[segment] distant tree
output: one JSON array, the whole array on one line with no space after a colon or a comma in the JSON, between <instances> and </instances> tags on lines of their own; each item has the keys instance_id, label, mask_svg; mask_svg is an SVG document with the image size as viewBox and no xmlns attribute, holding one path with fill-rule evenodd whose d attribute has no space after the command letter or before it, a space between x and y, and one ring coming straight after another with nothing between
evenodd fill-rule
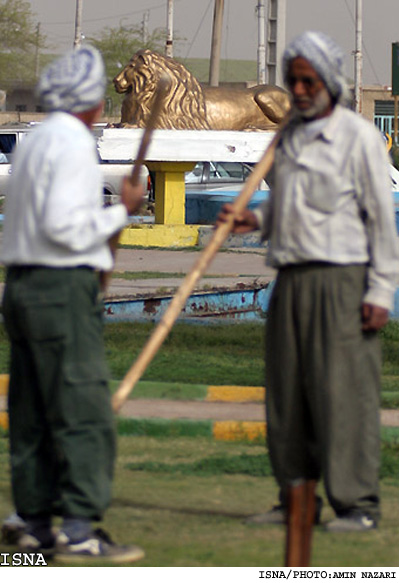
<instances>
[{"instance_id":1,"label":"distant tree","mask_svg":"<svg viewBox=\"0 0 399 583\"><path fill-rule=\"evenodd\" d=\"M146 35L146 39L143 39L143 32L141 26L137 25L133 25L128 27L123 26L115 27L106 27L95 37L88 37L88 42L100 50L104 59L107 73L107 91L106 95L108 103L108 114L119 108L123 97L116 93L112 83L113 78L117 75L137 51L143 49L148 49L160 52L164 52L166 37L165 29L155 29L153 32Z\"/></svg>"},{"instance_id":2,"label":"distant tree","mask_svg":"<svg viewBox=\"0 0 399 583\"><path fill-rule=\"evenodd\" d=\"M35 22L30 3L22 0L0 0L0 88L7 89L17 81L34 82L36 77L39 51L45 47L45 37L40 32L39 24Z\"/></svg>"}]
</instances>

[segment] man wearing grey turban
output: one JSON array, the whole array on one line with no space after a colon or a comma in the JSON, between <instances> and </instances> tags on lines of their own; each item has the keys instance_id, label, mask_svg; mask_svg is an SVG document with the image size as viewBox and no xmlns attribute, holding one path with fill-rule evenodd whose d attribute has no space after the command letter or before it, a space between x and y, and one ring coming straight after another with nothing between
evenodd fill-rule
<instances>
[{"instance_id":1,"label":"man wearing grey turban","mask_svg":"<svg viewBox=\"0 0 399 583\"><path fill-rule=\"evenodd\" d=\"M102 184L95 141L90 129L102 114L105 80L103 61L98 51L88 46L83 46L54 61L43 74L38 85L38 93L44 106L50 113L46 120L27 136L16 151L6 202L2 259L8 269L3 304L3 313L11 344L9 407L12 490L17 513L26 522L26 532L18 542L21 550L56 554L58 560L73 562L92 558L123 562L136 561L145 555L139 547L120 547L101 537L92 529L92 522L101 520L110 500L115 447L114 424L109 394L102 334L102 311L98 273L111 270L113 262L109 239L127 224L128 215L138 209L142 201L143 189L132 185L128 177L121 183L121 203L104 209L102 202ZM63 519L60 531L55 541L51 523L53 514L60 514Z\"/></svg>"},{"instance_id":2,"label":"man wearing grey turban","mask_svg":"<svg viewBox=\"0 0 399 583\"><path fill-rule=\"evenodd\" d=\"M380 515L379 486L379 395L380 361L377 332L387 323L398 279L399 255L389 172L389 161L383 140L376 128L347 107L349 93L343 69L343 55L336 43L322 33L306 32L287 47L283 57L284 78L292 98L291 117L280 137L270 178L271 194L263 208L245 212L235 219L235 232L245 232L260 228L264 239L269 241L268 262L279 271L268 309L266 351L266 406L269 453L280 492L280 503L269 512L251 517L250 521L257 523L284 523L287 519L289 486L298 481L317 481L323 476L327 498L337 516L325 526L331 532L362 531L377 527ZM319 522L322 499L317 496L315 521ZM222 223L233 209L226 207L217 220Z\"/></svg>"}]
</instances>

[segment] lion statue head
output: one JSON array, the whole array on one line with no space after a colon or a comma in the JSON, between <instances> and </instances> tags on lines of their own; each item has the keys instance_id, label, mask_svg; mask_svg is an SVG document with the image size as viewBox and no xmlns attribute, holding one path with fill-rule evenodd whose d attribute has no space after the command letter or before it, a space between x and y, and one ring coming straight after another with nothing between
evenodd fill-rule
<instances>
[{"instance_id":1,"label":"lion statue head","mask_svg":"<svg viewBox=\"0 0 399 583\"><path fill-rule=\"evenodd\" d=\"M185 67L175 60L149 50L140 50L133 56L125 67L113 80L116 92L126 94L122 104L120 126L145 127L152 107L159 79L166 74L168 79L168 85L156 127L162 129L210 129L206 120L205 100L202 89L198 82Z\"/></svg>"}]
</instances>

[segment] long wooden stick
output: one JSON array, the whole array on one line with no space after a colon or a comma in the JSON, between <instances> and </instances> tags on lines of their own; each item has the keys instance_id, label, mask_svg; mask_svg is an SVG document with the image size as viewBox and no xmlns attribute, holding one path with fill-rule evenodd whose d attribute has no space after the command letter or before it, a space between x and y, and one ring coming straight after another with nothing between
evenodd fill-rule
<instances>
[{"instance_id":1,"label":"long wooden stick","mask_svg":"<svg viewBox=\"0 0 399 583\"><path fill-rule=\"evenodd\" d=\"M133 186L137 186L140 181L140 174L141 168L145 161L148 148L151 142L152 134L155 128L157 119L160 111L163 99L169 80L165 73L159 80L153 105L140 143L139 150L134 163L130 180ZM120 236L120 232L118 232L109 239L109 246L114 260L115 258ZM111 272L102 272L100 276L101 284L101 288L104 292L108 286L111 275Z\"/></svg>"},{"instance_id":2,"label":"long wooden stick","mask_svg":"<svg viewBox=\"0 0 399 583\"><path fill-rule=\"evenodd\" d=\"M233 204L233 210L227 222L219 225L215 230L212 238L201 254L191 270L186 276L154 331L137 359L128 371L114 395L112 401L114 411L118 412L162 344L180 313L196 284L231 231L233 227L235 217L244 211L259 183L268 172L273 164L275 149L280 137L280 132L277 132L260 160L247 179L240 193Z\"/></svg>"},{"instance_id":3,"label":"long wooden stick","mask_svg":"<svg viewBox=\"0 0 399 583\"><path fill-rule=\"evenodd\" d=\"M156 124L162 104L162 101L164 97L169 80L168 76L165 74L160 77L157 85L157 89L154 101L139 148L138 154L133 169L131 179L133 185L138 185L140 177L140 170L146 158L146 154L151 141L152 133L155 128Z\"/></svg>"}]
</instances>

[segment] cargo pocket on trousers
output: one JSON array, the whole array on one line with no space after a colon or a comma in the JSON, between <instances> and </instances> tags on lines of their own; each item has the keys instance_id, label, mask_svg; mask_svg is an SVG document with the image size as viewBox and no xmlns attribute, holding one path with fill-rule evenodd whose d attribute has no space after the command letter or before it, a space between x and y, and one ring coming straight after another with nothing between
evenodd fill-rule
<instances>
[{"instance_id":1,"label":"cargo pocket on trousers","mask_svg":"<svg viewBox=\"0 0 399 583\"><path fill-rule=\"evenodd\" d=\"M46 341L60 339L66 335L67 331L67 316L66 314L67 298L62 295L58 297L44 296L28 303L26 303L23 310L24 314L25 327L27 335L33 340L38 341Z\"/></svg>"},{"instance_id":2,"label":"cargo pocket on trousers","mask_svg":"<svg viewBox=\"0 0 399 583\"><path fill-rule=\"evenodd\" d=\"M108 425L113 423L113 418L110 401L110 394L108 385L109 375L107 364L100 360L89 360L86 362L81 361L65 363L64 368L65 390L63 391L62 398L65 413L68 417L70 422L80 424Z\"/></svg>"}]
</instances>

